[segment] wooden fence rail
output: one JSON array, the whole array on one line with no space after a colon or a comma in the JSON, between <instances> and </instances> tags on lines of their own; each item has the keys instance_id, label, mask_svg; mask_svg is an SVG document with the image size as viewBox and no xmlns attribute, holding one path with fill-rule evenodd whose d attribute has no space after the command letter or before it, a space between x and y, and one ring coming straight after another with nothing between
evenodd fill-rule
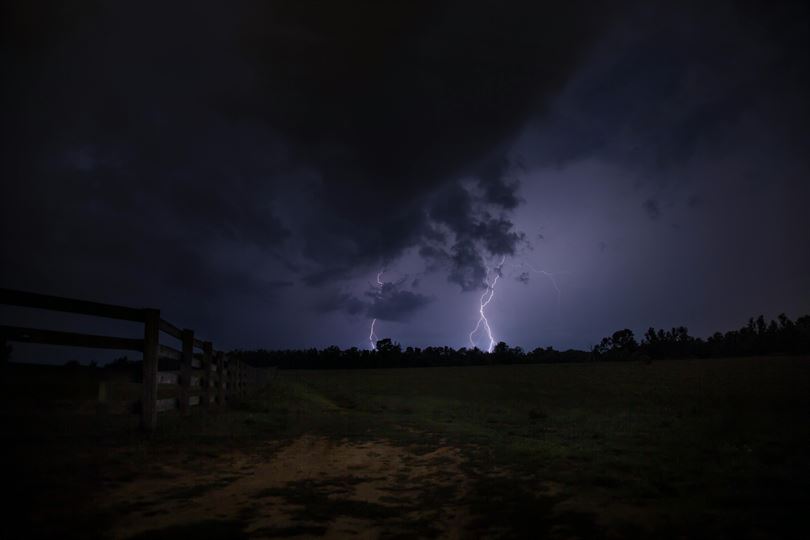
<instances>
[{"instance_id":1,"label":"wooden fence rail","mask_svg":"<svg viewBox=\"0 0 810 540\"><path fill-rule=\"evenodd\" d=\"M260 370L213 348L213 343L196 338L193 330L180 328L161 318L159 309L140 309L0 288L0 304L86 315L143 323L143 339L139 339L7 326L0 326L0 338L10 341L56 345L137 351L143 354L142 386L140 403L141 425L146 430L156 429L158 413L176 409L187 415L192 407L199 406L203 409L224 405L230 400L241 397L257 388L263 382ZM160 344L161 333L174 337L182 343L181 350ZM177 397L158 399L158 389L160 385L176 387ZM172 371L158 371L161 357L179 363L179 369Z\"/></svg>"}]
</instances>

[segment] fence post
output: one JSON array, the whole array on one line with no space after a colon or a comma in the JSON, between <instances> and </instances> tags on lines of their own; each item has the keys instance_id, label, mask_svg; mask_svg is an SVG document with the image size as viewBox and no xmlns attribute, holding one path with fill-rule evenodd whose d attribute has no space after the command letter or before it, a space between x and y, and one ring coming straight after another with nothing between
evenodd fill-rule
<instances>
[{"instance_id":1,"label":"fence post","mask_svg":"<svg viewBox=\"0 0 810 540\"><path fill-rule=\"evenodd\" d=\"M182 353L180 369L179 392L179 406L181 414L188 415L190 408L191 380L192 366L194 343L194 334L193 330L185 329L182 332Z\"/></svg>"},{"instance_id":2,"label":"fence post","mask_svg":"<svg viewBox=\"0 0 810 540\"><path fill-rule=\"evenodd\" d=\"M203 370L204 376L201 382L202 392L202 399L204 408L206 409L210 408L212 380L212 343L206 340L203 344Z\"/></svg>"},{"instance_id":3,"label":"fence post","mask_svg":"<svg viewBox=\"0 0 810 540\"><path fill-rule=\"evenodd\" d=\"M155 309L145 309L145 313L142 386L141 409L141 428L150 431L156 429L157 419L157 411L156 406L157 396L159 345L160 310Z\"/></svg>"},{"instance_id":4,"label":"fence post","mask_svg":"<svg viewBox=\"0 0 810 540\"><path fill-rule=\"evenodd\" d=\"M218 376L217 379L217 404L221 406L224 402L225 394L225 382L224 359L224 354L221 350L216 353L217 367Z\"/></svg>"}]
</instances>

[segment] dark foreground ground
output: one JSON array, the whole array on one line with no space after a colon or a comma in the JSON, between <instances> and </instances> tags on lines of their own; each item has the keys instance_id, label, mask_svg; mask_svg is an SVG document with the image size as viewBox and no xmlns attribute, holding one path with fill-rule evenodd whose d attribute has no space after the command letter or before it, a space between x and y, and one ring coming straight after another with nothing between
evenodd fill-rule
<instances>
[{"instance_id":1,"label":"dark foreground ground","mask_svg":"<svg viewBox=\"0 0 810 540\"><path fill-rule=\"evenodd\" d=\"M57 398L44 402L8 375L4 381L3 427L5 512L2 537L153 538L399 537L664 538L810 538L810 360L806 357L653 362L350 371L282 371L260 396L226 410L187 418L161 415L159 431L148 438L136 432L130 417L98 414L94 403L79 398L96 394L92 384L51 381L48 394Z\"/></svg>"}]
</instances>

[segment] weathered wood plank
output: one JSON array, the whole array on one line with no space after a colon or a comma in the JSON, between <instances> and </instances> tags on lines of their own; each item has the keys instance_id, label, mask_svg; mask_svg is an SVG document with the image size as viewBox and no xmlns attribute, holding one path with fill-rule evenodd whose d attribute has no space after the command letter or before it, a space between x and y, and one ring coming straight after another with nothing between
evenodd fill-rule
<instances>
[{"instance_id":1,"label":"weathered wood plank","mask_svg":"<svg viewBox=\"0 0 810 540\"><path fill-rule=\"evenodd\" d=\"M175 371L169 372L158 372L158 384L169 384L174 385L178 384L179 380L179 373Z\"/></svg>"},{"instance_id":2,"label":"weathered wood plank","mask_svg":"<svg viewBox=\"0 0 810 540\"><path fill-rule=\"evenodd\" d=\"M179 407L182 414L188 414L190 406L189 401L191 385L191 375L192 369L191 365L193 358L193 348L194 334L192 330L185 328L182 332L182 349L181 370L179 384L180 384L179 399Z\"/></svg>"},{"instance_id":3,"label":"weathered wood plank","mask_svg":"<svg viewBox=\"0 0 810 540\"><path fill-rule=\"evenodd\" d=\"M207 341L203 343L203 358L202 367L204 375L202 381L202 403L206 408L209 407L212 400L212 383L210 374L212 366L213 347L211 342Z\"/></svg>"},{"instance_id":4,"label":"weathered wood plank","mask_svg":"<svg viewBox=\"0 0 810 540\"><path fill-rule=\"evenodd\" d=\"M182 353L176 349L163 345L159 345L159 356L162 358L167 358L175 360L180 360L182 357Z\"/></svg>"},{"instance_id":5,"label":"weathered wood plank","mask_svg":"<svg viewBox=\"0 0 810 540\"><path fill-rule=\"evenodd\" d=\"M8 289L0 288L0 304L10 305L89 315L140 322L144 322L146 310L128 307L48 295Z\"/></svg>"},{"instance_id":6,"label":"weathered wood plank","mask_svg":"<svg viewBox=\"0 0 810 540\"><path fill-rule=\"evenodd\" d=\"M178 339L182 339L182 331L171 323L161 318L160 323L160 330L165 333L170 335Z\"/></svg>"},{"instance_id":7,"label":"weathered wood plank","mask_svg":"<svg viewBox=\"0 0 810 540\"><path fill-rule=\"evenodd\" d=\"M142 351L144 340L127 338L47 330L7 326L0 326L0 335L10 341L82 347Z\"/></svg>"},{"instance_id":8,"label":"weathered wood plank","mask_svg":"<svg viewBox=\"0 0 810 540\"><path fill-rule=\"evenodd\" d=\"M155 408L157 413L173 410L177 408L177 398L166 398L162 399L156 400Z\"/></svg>"}]
</instances>

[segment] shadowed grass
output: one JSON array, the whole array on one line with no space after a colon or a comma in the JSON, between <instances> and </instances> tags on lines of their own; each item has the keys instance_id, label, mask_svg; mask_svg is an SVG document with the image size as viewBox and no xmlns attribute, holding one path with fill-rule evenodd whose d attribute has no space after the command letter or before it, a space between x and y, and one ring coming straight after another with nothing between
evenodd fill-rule
<instances>
[{"instance_id":1,"label":"shadowed grass","mask_svg":"<svg viewBox=\"0 0 810 540\"><path fill-rule=\"evenodd\" d=\"M250 538L243 530L245 525L239 521L227 520L204 520L198 522L180 525L175 525L156 530L148 531L132 536L129 540L180 540L184 539L195 540L225 540L230 539L237 540Z\"/></svg>"},{"instance_id":2,"label":"shadowed grass","mask_svg":"<svg viewBox=\"0 0 810 540\"><path fill-rule=\"evenodd\" d=\"M439 487L424 479L414 497L391 496L376 503L353 500L346 495L359 476L324 482L295 483L269 494L300 506L300 526L267 531L268 535L316 534L339 515L379 524L385 533L431 536L442 526L428 523L448 504L468 509L468 535L518 536L531 529L552 537L784 537L801 526L810 491L810 361L805 358L756 358L748 359L622 363L339 371L282 371L262 394L222 411L182 418L173 414L162 415L158 432L145 438L128 419L90 415L48 414L5 414L4 446L15 464L10 480L18 485L16 518L32 527L32 537L53 535L55 531L92 531L92 537L118 519L94 510L93 495L136 478L165 478L161 464L172 461L190 469L207 466L221 454L236 449L269 458L288 441L305 434L351 442L385 439L406 448L409 455L424 455L446 445L462 449L466 486ZM221 486L216 483L167 491L164 498L191 498ZM161 502L134 501L124 512L159 511ZM409 512L420 523L408 529L391 509ZM450 465L446 458L435 463L437 470Z\"/></svg>"}]
</instances>

